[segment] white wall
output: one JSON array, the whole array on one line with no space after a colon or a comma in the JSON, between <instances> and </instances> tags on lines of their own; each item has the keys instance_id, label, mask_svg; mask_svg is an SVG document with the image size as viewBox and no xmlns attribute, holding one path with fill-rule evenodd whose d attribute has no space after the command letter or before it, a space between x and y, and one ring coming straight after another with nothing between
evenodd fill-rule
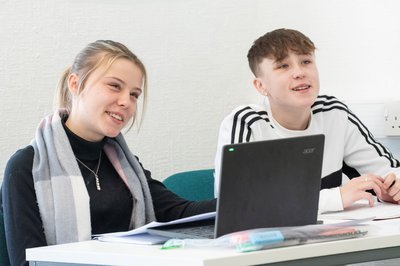
<instances>
[{"instance_id":1,"label":"white wall","mask_svg":"<svg viewBox=\"0 0 400 266\"><path fill-rule=\"evenodd\" d=\"M130 131L126 137L129 145L140 158L145 167L152 171L154 178L161 179L175 172L200 168L212 168L219 124L223 117L239 104L261 100L251 86L251 74L247 67L246 54L253 41L266 32L280 27L294 28L302 31L312 39L318 48L317 55L321 78L321 93L335 95L348 102L373 102L400 99L400 86L397 79L400 61L400 3L396 0L342 0L338 1L296 0L247 1L231 0L198 1L194 0L90 0L78 1L44 0L38 1L18 0L0 0L0 175L2 176L7 160L18 148L26 146L33 136L37 124L44 115L51 111L54 88L60 74L72 61L77 52L88 43L98 39L113 39L126 44L143 60L148 69L150 82L148 108L140 132Z\"/></svg>"}]
</instances>

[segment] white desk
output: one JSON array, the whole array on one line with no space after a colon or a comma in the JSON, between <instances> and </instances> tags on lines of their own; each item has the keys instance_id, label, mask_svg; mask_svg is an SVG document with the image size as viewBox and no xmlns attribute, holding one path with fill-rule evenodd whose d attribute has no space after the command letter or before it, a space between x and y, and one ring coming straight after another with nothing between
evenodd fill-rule
<instances>
[{"instance_id":1,"label":"white desk","mask_svg":"<svg viewBox=\"0 0 400 266\"><path fill-rule=\"evenodd\" d=\"M362 238L311 244L246 253L238 253L232 249L214 248L204 249L188 248L168 250L161 250L159 245L153 246L113 243L107 243L96 241L91 241L44 247L27 249L27 258L31 265L61 265L65 264L114 265L161 265L165 266L192 265L216 266L227 265L231 266L240 265L257 265L261 264L280 265L334 265L400 257L400 219L388 221L374 222L369 234Z\"/></svg>"}]
</instances>

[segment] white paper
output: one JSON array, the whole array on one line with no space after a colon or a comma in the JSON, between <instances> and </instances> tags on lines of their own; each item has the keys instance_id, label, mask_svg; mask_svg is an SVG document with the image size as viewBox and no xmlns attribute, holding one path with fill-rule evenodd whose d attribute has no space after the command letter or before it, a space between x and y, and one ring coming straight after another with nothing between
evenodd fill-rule
<instances>
[{"instance_id":1,"label":"white paper","mask_svg":"<svg viewBox=\"0 0 400 266\"><path fill-rule=\"evenodd\" d=\"M151 235L147 233L147 228L153 228L158 226L182 223L196 221L204 220L208 219L215 218L216 212L210 212L206 213L183 218L168 222L152 222L141 227L128 231L95 235L97 240L108 242L121 242L125 243L146 244L157 244L165 242L168 238L157 236Z\"/></svg>"},{"instance_id":2,"label":"white paper","mask_svg":"<svg viewBox=\"0 0 400 266\"><path fill-rule=\"evenodd\" d=\"M361 200L356 202L345 210L336 212L327 212L319 215L318 219L324 220L329 219L336 219L340 220L345 219L349 220L354 219L360 219L370 217L374 217L374 220L378 220L396 218L400 217L400 205L396 204L375 201L373 207L370 207L367 200Z\"/></svg>"},{"instance_id":3,"label":"white paper","mask_svg":"<svg viewBox=\"0 0 400 266\"><path fill-rule=\"evenodd\" d=\"M144 234L138 234L127 236L98 236L97 240L105 242L115 242L122 243L139 244L150 245L157 244L161 244L168 240L169 238L153 235L146 233L142 233Z\"/></svg>"}]
</instances>

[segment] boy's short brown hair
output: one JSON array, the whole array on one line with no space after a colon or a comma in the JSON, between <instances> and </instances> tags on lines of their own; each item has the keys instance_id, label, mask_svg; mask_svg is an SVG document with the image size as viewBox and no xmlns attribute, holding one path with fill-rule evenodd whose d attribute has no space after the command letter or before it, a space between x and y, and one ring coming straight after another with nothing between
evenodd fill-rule
<instances>
[{"instance_id":1,"label":"boy's short brown hair","mask_svg":"<svg viewBox=\"0 0 400 266\"><path fill-rule=\"evenodd\" d=\"M247 55L248 60L250 68L254 75L257 76L260 74L259 64L261 63L264 58L270 58L279 61L283 60L287 56L289 51L292 51L297 54L309 54L315 52L315 47L313 42L306 36L300 32L295 30L289 29L278 29L267 33L256 40L254 42Z\"/></svg>"}]
</instances>

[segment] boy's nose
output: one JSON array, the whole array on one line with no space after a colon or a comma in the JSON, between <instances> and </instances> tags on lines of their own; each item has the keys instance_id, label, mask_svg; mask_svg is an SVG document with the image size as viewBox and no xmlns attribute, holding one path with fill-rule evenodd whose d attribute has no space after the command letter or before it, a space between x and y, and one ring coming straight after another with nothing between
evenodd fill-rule
<instances>
[{"instance_id":1,"label":"boy's nose","mask_svg":"<svg viewBox=\"0 0 400 266\"><path fill-rule=\"evenodd\" d=\"M295 79L304 78L305 76L304 69L303 71L302 67L297 65L297 67L296 65L293 69L293 78Z\"/></svg>"}]
</instances>

